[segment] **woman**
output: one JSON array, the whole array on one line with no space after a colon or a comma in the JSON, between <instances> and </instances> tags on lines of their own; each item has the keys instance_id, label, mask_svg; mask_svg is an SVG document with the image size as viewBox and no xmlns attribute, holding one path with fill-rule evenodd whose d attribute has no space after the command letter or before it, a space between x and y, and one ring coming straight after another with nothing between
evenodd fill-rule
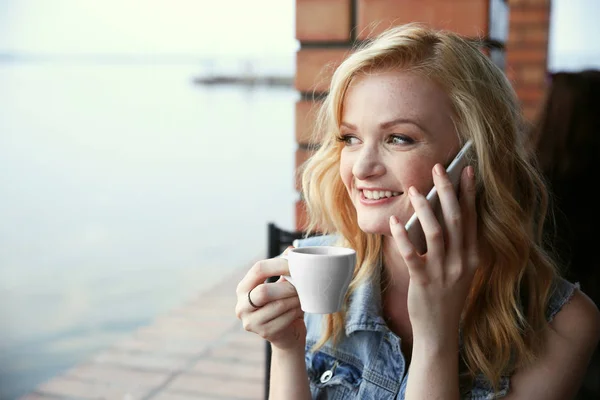
<instances>
[{"instance_id":1,"label":"woman","mask_svg":"<svg viewBox=\"0 0 600 400\"><path fill-rule=\"evenodd\" d=\"M262 261L253 266L238 286L236 312L245 328L269 340L272 346L270 399L344 398L371 399L486 399L503 396L508 399L567 399L576 392L591 353L600 337L600 317L597 308L576 286L560 278L552 260L539 244L548 196L539 173L530 162L522 143L519 109L513 92L503 73L474 44L450 32L441 32L414 25L394 27L354 52L337 68L321 112L318 134L323 143L303 171L303 188L311 223L308 231L317 229L327 235L302 241L298 245L337 244L357 250L357 265L343 311L332 315L302 314L296 292L289 282L263 283L267 277L288 274L286 260L279 258ZM454 191L443 168L470 138L476 155L462 172L459 192ZM427 252L419 255L402 227L415 211L427 238ZM424 196L434 184L438 189L444 220L439 222Z\"/></svg>"}]
</instances>

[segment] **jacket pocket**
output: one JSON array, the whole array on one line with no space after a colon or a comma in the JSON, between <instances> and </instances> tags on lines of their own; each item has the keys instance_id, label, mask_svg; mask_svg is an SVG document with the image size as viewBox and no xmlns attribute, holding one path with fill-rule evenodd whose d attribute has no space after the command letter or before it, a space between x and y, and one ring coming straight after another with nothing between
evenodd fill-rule
<instances>
[{"instance_id":1,"label":"jacket pocket","mask_svg":"<svg viewBox=\"0 0 600 400\"><path fill-rule=\"evenodd\" d=\"M307 351L305 357L310 386L313 399L347 399L357 395L360 384L362 380L362 371L354 365L320 351L313 353Z\"/></svg>"}]
</instances>

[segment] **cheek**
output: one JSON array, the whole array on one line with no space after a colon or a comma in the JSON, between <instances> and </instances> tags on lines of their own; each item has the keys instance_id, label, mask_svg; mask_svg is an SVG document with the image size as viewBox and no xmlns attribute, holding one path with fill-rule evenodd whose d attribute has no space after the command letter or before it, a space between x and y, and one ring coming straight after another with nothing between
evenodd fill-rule
<instances>
[{"instance_id":1,"label":"cheek","mask_svg":"<svg viewBox=\"0 0 600 400\"><path fill-rule=\"evenodd\" d=\"M407 191L412 185L422 194L426 195L433 186L432 169L435 163L426 159L421 158L408 161L410 162L403 163L403 166L398 168L399 173L399 177L403 185L404 190Z\"/></svg>"}]
</instances>

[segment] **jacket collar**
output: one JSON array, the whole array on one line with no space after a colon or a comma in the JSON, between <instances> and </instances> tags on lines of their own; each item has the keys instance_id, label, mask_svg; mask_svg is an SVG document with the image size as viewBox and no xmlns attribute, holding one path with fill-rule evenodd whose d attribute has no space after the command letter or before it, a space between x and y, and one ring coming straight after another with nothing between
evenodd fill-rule
<instances>
[{"instance_id":1,"label":"jacket collar","mask_svg":"<svg viewBox=\"0 0 600 400\"><path fill-rule=\"evenodd\" d=\"M345 329L346 337L357 331L376 331L385 332L389 331L382 315L381 282L381 272L382 264L380 259L372 275L368 277L355 288L349 299L349 303L345 320Z\"/></svg>"}]
</instances>

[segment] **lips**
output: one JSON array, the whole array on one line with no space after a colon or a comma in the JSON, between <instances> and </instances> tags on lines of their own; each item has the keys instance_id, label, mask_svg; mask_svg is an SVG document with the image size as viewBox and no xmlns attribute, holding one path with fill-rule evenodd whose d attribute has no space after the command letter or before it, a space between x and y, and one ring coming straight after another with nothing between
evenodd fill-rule
<instances>
[{"instance_id":1,"label":"lips","mask_svg":"<svg viewBox=\"0 0 600 400\"><path fill-rule=\"evenodd\" d=\"M377 200L386 198L390 198L395 197L401 194L401 192L392 191L390 190L379 189L371 190L367 189L363 189L359 191L361 191L361 195L367 199L373 200Z\"/></svg>"},{"instance_id":2,"label":"lips","mask_svg":"<svg viewBox=\"0 0 600 400\"><path fill-rule=\"evenodd\" d=\"M380 205L393 202L396 198L400 196L404 192L398 192L390 190L380 189L364 189L358 189L360 196L360 204L371 206L376 205Z\"/></svg>"}]
</instances>

